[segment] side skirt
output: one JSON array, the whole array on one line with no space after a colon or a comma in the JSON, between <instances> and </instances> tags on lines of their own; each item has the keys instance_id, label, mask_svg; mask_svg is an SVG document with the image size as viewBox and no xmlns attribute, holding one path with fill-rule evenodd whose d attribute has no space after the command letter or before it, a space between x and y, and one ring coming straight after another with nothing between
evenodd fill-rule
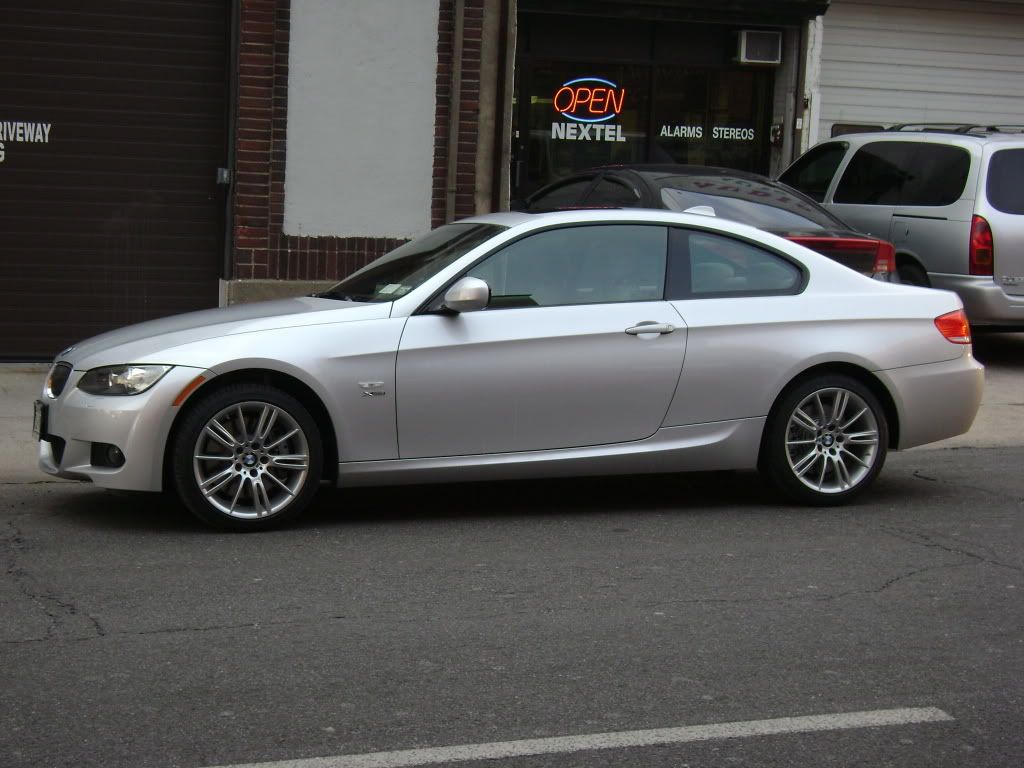
<instances>
[{"instance_id":1,"label":"side skirt","mask_svg":"<svg viewBox=\"0 0 1024 768\"><path fill-rule=\"evenodd\" d=\"M338 487L514 479L723 470L755 468L766 417L752 418L664 428L645 440L597 446L511 453L338 463Z\"/></svg>"}]
</instances>

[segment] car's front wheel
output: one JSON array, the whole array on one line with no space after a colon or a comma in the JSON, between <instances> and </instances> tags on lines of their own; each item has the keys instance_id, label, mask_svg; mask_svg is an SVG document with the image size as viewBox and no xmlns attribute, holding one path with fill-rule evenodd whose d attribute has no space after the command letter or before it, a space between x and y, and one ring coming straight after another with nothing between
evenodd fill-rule
<instances>
[{"instance_id":1,"label":"car's front wheel","mask_svg":"<svg viewBox=\"0 0 1024 768\"><path fill-rule=\"evenodd\" d=\"M816 505L834 505L843 503L860 494L874 481L884 464L888 442L888 426L884 410L871 390L855 378L837 374L819 376L798 384L783 395L769 417L763 448L764 467L772 480L787 495L800 503Z\"/></svg>"},{"instance_id":2,"label":"car's front wheel","mask_svg":"<svg viewBox=\"0 0 1024 768\"><path fill-rule=\"evenodd\" d=\"M177 431L171 447L174 480L178 493L188 508L208 525L239 531L267 529L292 519L307 507L318 489L322 473L322 446L319 430L308 410L294 397L276 388L260 384L235 384L212 392L193 403Z\"/></svg>"}]
</instances>

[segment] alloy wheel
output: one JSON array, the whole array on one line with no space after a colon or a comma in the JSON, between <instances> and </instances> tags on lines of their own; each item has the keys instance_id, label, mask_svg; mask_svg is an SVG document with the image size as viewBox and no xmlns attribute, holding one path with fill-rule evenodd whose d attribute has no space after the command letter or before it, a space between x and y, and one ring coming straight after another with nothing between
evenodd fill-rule
<instances>
[{"instance_id":1,"label":"alloy wheel","mask_svg":"<svg viewBox=\"0 0 1024 768\"><path fill-rule=\"evenodd\" d=\"M789 417L785 433L785 455L795 478L807 488L820 494L839 494L855 488L869 476L879 456L879 426L874 411L859 394L841 387L830 387L814 391L800 401Z\"/></svg>"},{"instance_id":2,"label":"alloy wheel","mask_svg":"<svg viewBox=\"0 0 1024 768\"><path fill-rule=\"evenodd\" d=\"M232 517L240 519L259 519L278 514L287 508L300 493L308 477L310 465L309 441L297 420L283 408L264 401L244 401L222 409L206 422L195 443L192 460L194 478L199 491L210 505Z\"/></svg>"}]
</instances>

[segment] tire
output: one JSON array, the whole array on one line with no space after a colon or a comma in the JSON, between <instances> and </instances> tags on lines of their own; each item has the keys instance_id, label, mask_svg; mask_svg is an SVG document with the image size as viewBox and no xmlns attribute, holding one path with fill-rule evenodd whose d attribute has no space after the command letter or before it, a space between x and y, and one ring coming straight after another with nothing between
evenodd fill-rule
<instances>
[{"instance_id":1,"label":"tire","mask_svg":"<svg viewBox=\"0 0 1024 768\"><path fill-rule=\"evenodd\" d=\"M798 383L781 396L769 416L762 448L763 468L775 485L788 497L802 505L833 506L848 502L866 490L881 471L886 458L889 434L885 411L868 387L852 377L839 374L826 374Z\"/></svg>"},{"instance_id":2,"label":"tire","mask_svg":"<svg viewBox=\"0 0 1024 768\"><path fill-rule=\"evenodd\" d=\"M931 287L927 274L924 269L914 262L905 262L897 266L897 273L901 283L921 287Z\"/></svg>"},{"instance_id":3,"label":"tire","mask_svg":"<svg viewBox=\"0 0 1024 768\"><path fill-rule=\"evenodd\" d=\"M176 432L171 447L174 484L181 500L195 516L210 526L235 531L265 530L292 520L304 511L318 490L323 468L323 453L320 432L308 410L291 395L268 385L240 383L213 391L192 404Z\"/></svg>"}]
</instances>

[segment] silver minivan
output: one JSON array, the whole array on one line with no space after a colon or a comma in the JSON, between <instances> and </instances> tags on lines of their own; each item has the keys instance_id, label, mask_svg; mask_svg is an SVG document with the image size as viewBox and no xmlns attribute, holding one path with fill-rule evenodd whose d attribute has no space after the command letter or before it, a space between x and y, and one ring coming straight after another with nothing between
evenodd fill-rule
<instances>
[{"instance_id":1,"label":"silver minivan","mask_svg":"<svg viewBox=\"0 0 1024 768\"><path fill-rule=\"evenodd\" d=\"M966 126L902 126L885 131L839 136L814 146L782 173L778 180L807 194L859 230L890 241L895 244L898 276L903 282L958 292L973 326L1024 328L1024 135L1003 133L994 128Z\"/></svg>"}]
</instances>

